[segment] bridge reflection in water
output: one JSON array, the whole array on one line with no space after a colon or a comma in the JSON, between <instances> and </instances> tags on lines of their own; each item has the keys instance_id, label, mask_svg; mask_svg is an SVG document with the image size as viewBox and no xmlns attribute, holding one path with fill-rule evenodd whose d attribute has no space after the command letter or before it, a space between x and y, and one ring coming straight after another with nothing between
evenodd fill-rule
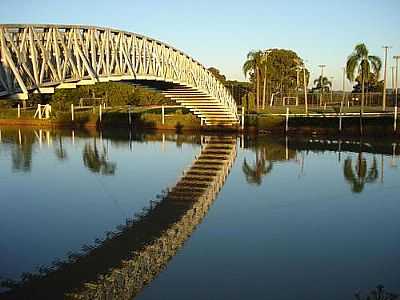
<instances>
[{"instance_id":1,"label":"bridge reflection in water","mask_svg":"<svg viewBox=\"0 0 400 300\"><path fill-rule=\"evenodd\" d=\"M190 168L185 171L175 186L165 192L160 201L151 206L144 215L120 227L118 233L111 234L103 241L96 246L86 249L86 255L70 255L70 262L61 262L52 268L46 270L40 275L27 275L23 281L1 296L5 299L57 299L61 298L78 299L131 299L136 295L164 269L169 261L177 252L191 235L196 227L202 220L224 184L236 157L236 137L207 137L204 142L201 152L195 160Z\"/></svg>"}]
</instances>

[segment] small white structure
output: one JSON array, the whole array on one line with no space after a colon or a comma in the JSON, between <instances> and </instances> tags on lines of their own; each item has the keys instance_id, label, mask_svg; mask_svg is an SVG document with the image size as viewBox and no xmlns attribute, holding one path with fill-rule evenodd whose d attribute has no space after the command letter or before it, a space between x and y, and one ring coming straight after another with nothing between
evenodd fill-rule
<instances>
[{"instance_id":1,"label":"small white structure","mask_svg":"<svg viewBox=\"0 0 400 300\"><path fill-rule=\"evenodd\" d=\"M52 111L51 105L47 104L46 105L42 105L38 104L38 107L35 113L34 118L38 117L38 119L42 119L44 117L45 119L49 119L51 115L51 111Z\"/></svg>"}]
</instances>

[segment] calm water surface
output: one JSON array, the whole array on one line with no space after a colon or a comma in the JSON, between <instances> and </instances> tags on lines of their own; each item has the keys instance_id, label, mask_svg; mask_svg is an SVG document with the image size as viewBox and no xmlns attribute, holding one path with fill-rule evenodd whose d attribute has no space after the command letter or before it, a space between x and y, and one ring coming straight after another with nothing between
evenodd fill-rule
<instances>
[{"instance_id":1,"label":"calm water surface","mask_svg":"<svg viewBox=\"0 0 400 300\"><path fill-rule=\"evenodd\" d=\"M306 140L265 137L250 138L150 133L65 131L1 128L0 155L0 280L2 284L0 299L20 299L28 295L36 299L55 299L71 296L133 299L354 299L354 293L360 291L364 295L381 283L387 291L400 293L400 160L400 144L395 141ZM202 160L203 164L194 179L182 172L198 165ZM184 187L176 196L177 186ZM191 201L181 200L189 194Z\"/></svg>"}]
</instances>

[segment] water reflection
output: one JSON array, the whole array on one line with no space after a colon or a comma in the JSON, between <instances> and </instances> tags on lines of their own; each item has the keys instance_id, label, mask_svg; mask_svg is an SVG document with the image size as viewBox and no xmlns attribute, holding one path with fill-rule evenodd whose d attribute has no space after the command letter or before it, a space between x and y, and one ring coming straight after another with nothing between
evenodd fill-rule
<instances>
[{"instance_id":1,"label":"water reflection","mask_svg":"<svg viewBox=\"0 0 400 300\"><path fill-rule=\"evenodd\" d=\"M388 240L395 240L397 226L386 225L393 218L390 213L397 213L395 205L383 207L370 199L385 191L385 201L398 192L367 188L384 180L394 183L399 150L396 141L368 141L259 137L247 139L234 173L230 193L225 193L225 203L214 217L214 227L208 231L209 238L201 246L218 244L217 239L233 242L207 253L207 258L185 262L190 268L209 263L209 259L215 259L210 266L224 260L244 274L258 274L245 283L252 288L255 281L279 275L281 279L262 282L261 286L290 282L290 273L313 277L303 272L304 268L315 269L317 265L321 267L318 274L326 274L325 268L333 261L330 266L341 266L337 273L348 274L348 279L341 279L341 286L349 281L346 293L350 299L359 282L350 280L352 263L362 260L370 265L371 258L360 253L377 253L376 249L369 249L389 242L380 240L369 247L366 242L374 229L374 239L388 234ZM181 146L187 143L197 150L202 143L202 150L191 166L171 189L167 189L141 213L131 218L134 213L124 215L106 229L113 228L91 244L92 235L73 249L78 249L83 243L82 252L69 253L67 260L59 260L49 267L42 267L38 273L28 273L22 276L22 280L2 282L12 290L0 296L9 299L18 299L30 294L41 299L71 297L83 299L110 298L131 298L163 271L203 219L225 181L236 154L236 137L204 137L193 135L160 134L117 132L95 132L36 130L12 130L1 131L1 163L10 161L11 168L30 173L34 165L39 171L51 169L55 157L62 162L59 175L67 171L67 177L84 168L83 176L72 182L71 187L79 186L79 179L84 178L85 185L118 183L112 193L124 186L130 186L118 196L131 202L134 197L143 197L137 187L130 189L132 169L124 168L140 156L132 155L148 142L150 147L142 147L141 151L152 149L164 159L177 152L174 161L182 155ZM39 209L53 205L58 209L68 207L74 199L67 196L59 201L41 202L38 195L34 200ZM89 191L73 194L79 196L77 202L86 202L81 198L93 197L88 208L83 205L73 208L93 210L100 200ZM376 264L391 265L398 258L388 250ZM364 196L367 201L339 201L349 195L350 191ZM361 224L362 220L379 215L383 216L372 226ZM372 299L376 295L387 295L377 289L368 296L359 294L357 299ZM42 182L49 181L53 173L39 173ZM302 224L308 224L312 218L316 231L306 227L301 232ZM90 226L84 224L68 230L76 232ZM236 279L220 270L229 281ZM43 166L47 153L53 157ZM251 201L265 196L269 201ZM322 250L318 248L322 240L327 246ZM242 243L251 246L243 250L238 244ZM282 197L282 189L288 189L287 197ZM369 285L380 280L375 278L365 283ZM62 226L73 227L72 223L67 222ZM9 159L3 160L4 153L9 154ZM346 255L341 252L346 243ZM139 173L149 165L142 165ZM361 228L348 234L354 227ZM299 261L303 265L296 271ZM398 286L388 284L393 290ZM110 212L99 211L105 216ZM65 166L71 166L70 174ZM365 227L369 232L363 236ZM258 187L250 190L249 185ZM51 243L59 242L56 237ZM240 223L238 231L233 230ZM295 290L305 288L299 285ZM339 214L340 222L335 223ZM326 172L320 169L331 168Z\"/></svg>"},{"instance_id":2,"label":"water reflection","mask_svg":"<svg viewBox=\"0 0 400 300\"><path fill-rule=\"evenodd\" d=\"M17 136L13 136L12 143L12 169L15 171L26 172L30 172L32 165L32 153L33 149L34 137L31 135L22 134L19 129Z\"/></svg>"},{"instance_id":3,"label":"water reflection","mask_svg":"<svg viewBox=\"0 0 400 300\"><path fill-rule=\"evenodd\" d=\"M174 186L160 195L159 200L151 202L151 205L135 218L127 220L125 225L118 226L117 231L108 232L105 239L98 239L94 246L86 245L82 247L83 253L70 253L68 261L57 261L50 267L41 267L39 274L24 274L21 281L15 281L5 280L2 284L11 290L3 294L4 299L19 299L29 297L37 299L60 299L66 297L76 299L131 299L146 285L150 282L164 269L166 265L182 246L202 220L224 184L236 157L236 139L232 137L209 137L205 141L201 151L191 166ZM103 150L98 151L95 139L92 144L85 144L85 152L88 157L90 168L97 172L106 172L110 166L105 167L106 155Z\"/></svg>"},{"instance_id":4,"label":"water reflection","mask_svg":"<svg viewBox=\"0 0 400 300\"><path fill-rule=\"evenodd\" d=\"M244 157L242 165L242 171L248 184L258 186L263 184L264 177L274 173L274 164L277 162L285 163L284 162L300 164L300 170L298 178L305 176L305 166L307 162L311 153L337 152L338 156L337 164L341 173L345 180L350 186L352 193L362 193L366 185L384 181L384 160L391 156L389 165L392 169L397 167L397 158L399 154L397 143L385 141L329 140L293 138L287 139L278 137L262 136L258 136L247 140L245 147L253 152L253 159L248 159L248 157ZM376 157L377 153L381 154L381 160L380 167ZM343 162L342 158L344 152L347 156ZM356 158L353 158L352 152L356 154ZM368 157L364 156L368 153Z\"/></svg>"},{"instance_id":5,"label":"water reflection","mask_svg":"<svg viewBox=\"0 0 400 300\"><path fill-rule=\"evenodd\" d=\"M383 285L378 285L375 290L373 290L368 294L364 296L359 292L358 291L355 295L355 299L358 300L394 300L399 299L400 296L386 291Z\"/></svg>"},{"instance_id":6,"label":"water reflection","mask_svg":"<svg viewBox=\"0 0 400 300\"><path fill-rule=\"evenodd\" d=\"M379 177L377 161L374 155L372 162L367 163L367 159L363 157L362 153L359 153L356 160L354 169L353 166L353 160L351 157L347 157L344 162L343 170L343 174L346 181L350 184L352 192L357 193L361 193L364 189L366 183L372 183L376 182ZM370 163L370 166L367 165Z\"/></svg>"},{"instance_id":7,"label":"water reflection","mask_svg":"<svg viewBox=\"0 0 400 300\"><path fill-rule=\"evenodd\" d=\"M61 135L59 135L58 139L58 143L56 147L55 148L55 154L58 159L58 160L63 161L68 159L68 155L66 150L65 149L63 145L63 136Z\"/></svg>"},{"instance_id":8,"label":"water reflection","mask_svg":"<svg viewBox=\"0 0 400 300\"><path fill-rule=\"evenodd\" d=\"M261 156L261 159L257 154L256 156L255 164L254 162L252 165L248 164L248 163L245 157L244 159L242 168L244 175L245 173L246 181L250 184L261 185L263 177L270 173L273 169L273 165L272 161L268 160L268 162L265 158L265 156ZM255 152L258 154L258 151Z\"/></svg>"},{"instance_id":9,"label":"water reflection","mask_svg":"<svg viewBox=\"0 0 400 300\"><path fill-rule=\"evenodd\" d=\"M283 142L286 144L279 144L279 138L278 142L268 138L264 137L260 137L255 139L247 139L246 143L246 147L252 150L255 154L254 160L250 163L245 157L242 166L242 170L245 176L247 182L252 185L261 185L264 177L271 173L273 169L274 162L293 159L296 155L296 151L292 149L287 149L286 141Z\"/></svg>"},{"instance_id":10,"label":"water reflection","mask_svg":"<svg viewBox=\"0 0 400 300\"><path fill-rule=\"evenodd\" d=\"M93 144L89 143L89 142L85 144L83 151L83 160L84 164L90 171L94 173L98 173L104 175L114 175L116 168L116 163L110 162L108 161L106 147L103 145L100 146L100 150L97 144L96 138L93 139Z\"/></svg>"}]
</instances>

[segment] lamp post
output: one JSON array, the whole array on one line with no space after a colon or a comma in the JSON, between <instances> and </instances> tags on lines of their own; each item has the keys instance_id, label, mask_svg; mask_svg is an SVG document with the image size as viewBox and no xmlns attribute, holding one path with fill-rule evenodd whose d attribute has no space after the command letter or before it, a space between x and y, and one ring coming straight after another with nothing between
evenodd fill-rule
<instances>
[{"instance_id":1,"label":"lamp post","mask_svg":"<svg viewBox=\"0 0 400 300\"><path fill-rule=\"evenodd\" d=\"M383 99L382 108L384 112L386 109L386 98L387 80L387 60L388 50L392 47L388 46L383 46L384 52L385 52L384 69L384 82L383 95Z\"/></svg>"},{"instance_id":2,"label":"lamp post","mask_svg":"<svg viewBox=\"0 0 400 300\"><path fill-rule=\"evenodd\" d=\"M267 66L268 56L271 52L272 50L270 49L268 49L264 51L264 75L263 92L263 102L262 106L264 110L265 109L266 91L267 71Z\"/></svg>"},{"instance_id":3,"label":"lamp post","mask_svg":"<svg viewBox=\"0 0 400 300\"><path fill-rule=\"evenodd\" d=\"M344 102L345 98L345 87L346 71L346 67L343 67L343 78L342 87L343 93L342 102Z\"/></svg>"},{"instance_id":4,"label":"lamp post","mask_svg":"<svg viewBox=\"0 0 400 300\"><path fill-rule=\"evenodd\" d=\"M395 68L397 67L393 66L391 68L391 72L392 86L391 84L392 88L392 93L394 93L395 87Z\"/></svg>"},{"instance_id":5,"label":"lamp post","mask_svg":"<svg viewBox=\"0 0 400 300\"><path fill-rule=\"evenodd\" d=\"M398 73L399 65L400 55L399 55L392 57L394 58L396 62L395 79L395 105L397 108L398 104Z\"/></svg>"},{"instance_id":6,"label":"lamp post","mask_svg":"<svg viewBox=\"0 0 400 300\"><path fill-rule=\"evenodd\" d=\"M308 107L307 90L307 86L306 69L305 63L304 61L302 66L303 72L303 82L304 90L305 106L305 110L307 116L308 114Z\"/></svg>"}]
</instances>

